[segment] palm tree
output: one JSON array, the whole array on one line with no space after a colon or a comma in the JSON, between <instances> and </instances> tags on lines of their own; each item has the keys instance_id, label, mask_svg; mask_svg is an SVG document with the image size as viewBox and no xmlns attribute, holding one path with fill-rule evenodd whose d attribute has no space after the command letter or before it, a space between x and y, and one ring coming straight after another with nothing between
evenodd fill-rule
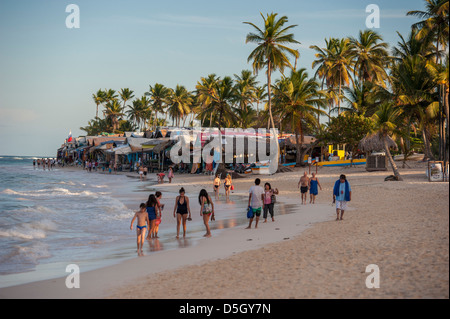
<instances>
[{"instance_id":1,"label":"palm tree","mask_svg":"<svg viewBox=\"0 0 450 319\"><path fill-rule=\"evenodd\" d=\"M103 91L99 89L96 94L93 94L93 98L96 105L96 117L94 118L98 118L98 111L99 105L105 102L106 93Z\"/></svg>"},{"instance_id":2,"label":"palm tree","mask_svg":"<svg viewBox=\"0 0 450 319\"><path fill-rule=\"evenodd\" d=\"M111 99L106 105L105 115L107 119L111 120L111 121L113 128L113 133L115 132L119 125L119 119L124 115L123 111L123 107L122 107L117 99Z\"/></svg>"},{"instance_id":3,"label":"palm tree","mask_svg":"<svg viewBox=\"0 0 450 319\"><path fill-rule=\"evenodd\" d=\"M170 89L166 87L162 84L157 83L153 86L150 85L149 90L148 92L145 92L145 95L150 97L151 105L155 113L154 124L154 128L157 123L157 118L158 112L164 113L169 101L170 93Z\"/></svg>"},{"instance_id":4,"label":"palm tree","mask_svg":"<svg viewBox=\"0 0 450 319\"><path fill-rule=\"evenodd\" d=\"M248 58L248 62L252 61L253 71L256 74L265 67L267 70L268 107L272 128L275 128L272 114L271 101L271 77L273 71L280 70L282 74L286 67L293 68L287 56L288 54L296 59L299 57L299 51L288 47L285 45L301 44L294 39L293 33L287 32L298 25L292 25L285 27L285 25L288 21L288 17L284 16L277 20L277 14L272 13L265 16L261 13L264 23L263 29L261 29L251 22L243 22L250 25L255 29L254 32L248 33L246 37L246 43L256 43L257 47L252 51Z\"/></svg>"},{"instance_id":5,"label":"palm tree","mask_svg":"<svg viewBox=\"0 0 450 319\"><path fill-rule=\"evenodd\" d=\"M210 128L212 124L213 109L210 108L215 91L216 86L220 78L215 75L217 74L210 74L206 77L202 77L200 81L196 84L196 90L198 101L200 108L199 114L201 114L201 122L203 126L205 118L209 115L210 118L209 123Z\"/></svg>"},{"instance_id":6,"label":"palm tree","mask_svg":"<svg viewBox=\"0 0 450 319\"><path fill-rule=\"evenodd\" d=\"M251 103L256 100L256 94L255 92L257 84L256 76L253 76L251 71L247 70L242 70L240 75L234 75L236 84L235 83L237 101L241 110L246 110Z\"/></svg>"},{"instance_id":7,"label":"palm tree","mask_svg":"<svg viewBox=\"0 0 450 319\"><path fill-rule=\"evenodd\" d=\"M185 118L191 111L190 107L193 101L193 98L191 94L185 87L181 85L177 85L174 91L173 89L170 97L169 104L169 113L172 118L172 120L176 119L177 126L179 126L179 122L181 118Z\"/></svg>"},{"instance_id":8,"label":"palm tree","mask_svg":"<svg viewBox=\"0 0 450 319\"><path fill-rule=\"evenodd\" d=\"M350 77L350 73L354 73L353 67L354 63L349 39L342 39L330 38L329 40L325 40L326 44L326 48L320 48L316 46L309 47L317 51L316 56L317 60L313 61L312 68L318 67L316 74L322 81L322 89L324 83L326 85L332 101L337 101L338 113L340 115L340 103L343 98L342 91L342 86L344 85L348 86L349 82L354 80ZM338 94L334 93L336 88L338 88Z\"/></svg>"},{"instance_id":9,"label":"palm tree","mask_svg":"<svg viewBox=\"0 0 450 319\"><path fill-rule=\"evenodd\" d=\"M123 102L123 109L125 109L127 101L132 99L134 96L134 91L133 91L128 88L123 88L125 89L121 89L121 92L120 90L119 94Z\"/></svg>"},{"instance_id":10,"label":"palm tree","mask_svg":"<svg viewBox=\"0 0 450 319\"><path fill-rule=\"evenodd\" d=\"M260 87L256 87L255 94L255 100L257 108L257 117L259 117L259 104L263 102L264 104L264 99L267 98L266 85L265 83L264 85Z\"/></svg>"},{"instance_id":11,"label":"palm tree","mask_svg":"<svg viewBox=\"0 0 450 319\"><path fill-rule=\"evenodd\" d=\"M384 81L388 78L387 72L384 70L387 63L388 55L388 44L384 42L381 36L376 32L372 30L367 30L365 31L360 31L358 39L351 37L349 46L350 46L351 55L353 55L355 76L357 76L361 82L369 81L383 86L385 85Z\"/></svg>"},{"instance_id":12,"label":"palm tree","mask_svg":"<svg viewBox=\"0 0 450 319\"><path fill-rule=\"evenodd\" d=\"M448 43L449 35L449 0L425 0L426 11L414 10L407 13L408 16L415 16L423 20L413 24L413 28L417 28L419 31L416 36L418 40L430 39L436 43L436 63L439 63L439 46L446 48Z\"/></svg>"},{"instance_id":13,"label":"palm tree","mask_svg":"<svg viewBox=\"0 0 450 319\"><path fill-rule=\"evenodd\" d=\"M291 128L295 133L296 137L297 155L296 161L298 165L303 165L301 148L304 142L304 126L307 122L313 126L319 126L316 115L327 113L320 109L325 107L325 101L324 96L317 82L313 79L308 79L307 71L303 68L297 71L292 71L290 77L277 81L274 87L274 96L275 114L279 115L283 122L290 124Z\"/></svg>"},{"instance_id":14,"label":"palm tree","mask_svg":"<svg viewBox=\"0 0 450 319\"><path fill-rule=\"evenodd\" d=\"M219 129L219 132L222 127L230 127L236 120L236 116L233 111L232 106L236 99L236 92L235 87L233 81L230 76L225 76L223 79L216 83L213 92L212 98L211 107L216 115L215 119Z\"/></svg>"},{"instance_id":15,"label":"palm tree","mask_svg":"<svg viewBox=\"0 0 450 319\"><path fill-rule=\"evenodd\" d=\"M388 141L389 136L393 134L397 125L397 121L401 113L401 109L395 107L390 103L385 103L380 106L377 112L373 115L375 132L378 135L384 146L385 153L393 170L394 174L400 181L403 180L400 174L391 154L389 146Z\"/></svg>"}]
</instances>

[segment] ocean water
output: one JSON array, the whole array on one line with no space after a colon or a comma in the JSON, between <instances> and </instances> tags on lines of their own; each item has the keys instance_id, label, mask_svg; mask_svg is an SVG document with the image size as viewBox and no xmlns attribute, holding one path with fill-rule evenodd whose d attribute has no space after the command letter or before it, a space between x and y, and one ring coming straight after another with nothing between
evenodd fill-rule
<instances>
[{"instance_id":1,"label":"ocean water","mask_svg":"<svg viewBox=\"0 0 450 319\"><path fill-rule=\"evenodd\" d=\"M197 196L200 190L195 184L185 187L190 198L193 221L187 222L188 236L184 239L176 240L176 220L173 216L173 210L177 193L166 192L151 180L154 174L150 174L148 182L140 182L138 178L132 178L122 175L91 173L81 170L69 170L56 167L52 170L34 168L32 164L34 157L8 156L0 156L0 287L6 287L35 281L67 276L66 267L70 264L77 264L82 272L117 263L123 260L137 257L135 230L130 231L130 222L140 203L145 202L149 194L159 190L163 193L161 203L165 204L162 220L159 231L159 239L148 240L144 247L144 254L148 255L169 249L178 249L194 245L203 238L205 230L199 211ZM223 197L215 203L216 221L210 223L213 235L228 228L244 225L248 222L245 212L248 200L248 192L239 195L233 194L230 202L224 202ZM283 214L293 212L288 206L278 203L275 214Z\"/></svg>"}]
</instances>

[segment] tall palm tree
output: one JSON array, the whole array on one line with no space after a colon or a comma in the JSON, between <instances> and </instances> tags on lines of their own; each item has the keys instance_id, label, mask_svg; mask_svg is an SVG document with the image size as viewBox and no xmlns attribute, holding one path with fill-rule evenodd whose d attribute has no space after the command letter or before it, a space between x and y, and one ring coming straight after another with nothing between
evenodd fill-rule
<instances>
[{"instance_id":1,"label":"tall palm tree","mask_svg":"<svg viewBox=\"0 0 450 319\"><path fill-rule=\"evenodd\" d=\"M164 113L169 102L170 94L170 89L164 86L163 84L155 83L154 87L150 85L149 90L148 92L145 92L145 95L150 97L151 105L155 113L154 124L154 128L157 123L157 119L158 115L159 112Z\"/></svg>"},{"instance_id":2,"label":"tall palm tree","mask_svg":"<svg viewBox=\"0 0 450 319\"><path fill-rule=\"evenodd\" d=\"M384 42L381 36L376 32L372 30L359 31L359 37L355 38L351 37L349 46L350 46L351 55L353 55L355 76L358 76L360 82L370 81L376 84L384 86L385 85L384 81L389 78L385 69L387 64L388 54L388 44Z\"/></svg>"},{"instance_id":3,"label":"tall palm tree","mask_svg":"<svg viewBox=\"0 0 450 319\"><path fill-rule=\"evenodd\" d=\"M352 52L349 39L345 38L341 39L331 38L327 41L325 38L326 48L321 48L314 46L309 47L317 51L316 58L312 65L313 68L318 67L316 74L322 81L322 89L324 84L326 84L328 92L330 93L331 101L337 101L338 113L340 115L340 104L343 97L342 90L344 85L348 86L351 79L352 83L353 80L349 74L354 73L353 65L354 65Z\"/></svg>"},{"instance_id":4,"label":"tall palm tree","mask_svg":"<svg viewBox=\"0 0 450 319\"><path fill-rule=\"evenodd\" d=\"M215 84L212 97L211 108L214 109L215 116L215 120L219 128L219 132L222 127L230 127L236 120L236 116L233 111L232 106L236 100L236 90L232 78L228 76L226 76Z\"/></svg>"},{"instance_id":5,"label":"tall palm tree","mask_svg":"<svg viewBox=\"0 0 450 319\"><path fill-rule=\"evenodd\" d=\"M287 32L298 25L294 25L284 26L289 21L285 15L278 19L276 13L267 14L266 18L261 12L261 16L264 21L264 25L262 29L250 22L243 22L254 28L254 32L248 33L246 37L246 43L256 43L257 47L252 51L248 58L248 62L252 61L253 70L256 75L262 69L266 68L267 72L268 106L271 124L275 130L275 127L272 114L271 97L271 81L272 71L280 70L282 74L286 67L293 68L288 58L288 54L296 59L299 57L299 51L286 46L300 43L294 39L294 34Z\"/></svg>"},{"instance_id":6,"label":"tall palm tree","mask_svg":"<svg viewBox=\"0 0 450 319\"><path fill-rule=\"evenodd\" d=\"M317 118L318 114L326 115L326 112L320 109L325 107L325 99L318 83L313 79L308 79L307 71L303 68L297 71L292 71L290 77L277 81L274 87L274 96L275 114L279 115L283 122L287 123L295 133L296 137L297 155L296 161L298 166L303 165L301 149L304 142L304 125L307 123L317 126L319 125Z\"/></svg>"},{"instance_id":7,"label":"tall palm tree","mask_svg":"<svg viewBox=\"0 0 450 319\"><path fill-rule=\"evenodd\" d=\"M257 110L257 117L259 117L259 105L260 103L264 103L264 100L267 98L266 85L265 83L264 85L260 87L256 87L255 94L255 102L257 107L256 112Z\"/></svg>"},{"instance_id":8,"label":"tall palm tree","mask_svg":"<svg viewBox=\"0 0 450 319\"><path fill-rule=\"evenodd\" d=\"M393 170L395 176L401 181L402 179L398 170L398 168L391 154L388 144L388 137L393 134L397 125L397 121L401 113L401 109L393 106L392 103L383 103L380 107L376 113L372 117L374 120L374 126L375 132L379 137L383 143L384 147L385 153Z\"/></svg>"},{"instance_id":9,"label":"tall palm tree","mask_svg":"<svg viewBox=\"0 0 450 319\"><path fill-rule=\"evenodd\" d=\"M96 105L96 117L94 118L98 118L98 113L99 105L105 102L106 93L103 91L99 89L96 94L93 94L93 99Z\"/></svg>"},{"instance_id":10,"label":"tall palm tree","mask_svg":"<svg viewBox=\"0 0 450 319\"><path fill-rule=\"evenodd\" d=\"M186 117L191 111L190 107L193 101L193 98L189 91L182 85L177 85L174 91L173 89L169 101L169 109L168 111L173 120L176 120L176 125L179 126L181 119Z\"/></svg>"}]
</instances>

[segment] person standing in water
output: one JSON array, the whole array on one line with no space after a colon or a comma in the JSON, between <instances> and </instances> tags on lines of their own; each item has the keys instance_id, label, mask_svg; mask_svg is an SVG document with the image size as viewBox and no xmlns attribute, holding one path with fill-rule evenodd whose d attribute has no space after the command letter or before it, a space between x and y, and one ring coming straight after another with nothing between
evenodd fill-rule
<instances>
[{"instance_id":1,"label":"person standing in water","mask_svg":"<svg viewBox=\"0 0 450 319\"><path fill-rule=\"evenodd\" d=\"M183 227L183 237L187 236L186 235L186 221L188 220L192 220L191 215L189 203L189 199L186 195L185 197L185 192L184 188L180 188L179 193L180 195L176 197L176 198L173 216L177 218L177 234L176 238L179 238L180 229L181 223Z\"/></svg>"},{"instance_id":2,"label":"person standing in water","mask_svg":"<svg viewBox=\"0 0 450 319\"><path fill-rule=\"evenodd\" d=\"M315 175L315 174L313 171L311 179L309 180L310 198L310 203L314 204L315 203L315 199L318 194L318 186L322 191L322 188L319 181Z\"/></svg>"},{"instance_id":3,"label":"person standing in water","mask_svg":"<svg viewBox=\"0 0 450 319\"><path fill-rule=\"evenodd\" d=\"M142 254L142 250L146 232L147 228L150 224L150 222L148 218L148 214L146 210L146 204L141 202L140 207L140 211L136 212L131 222L130 229L131 230L133 230L133 224L136 219L137 219L136 233L137 235L137 251L139 256L143 255Z\"/></svg>"},{"instance_id":4,"label":"person standing in water","mask_svg":"<svg viewBox=\"0 0 450 319\"><path fill-rule=\"evenodd\" d=\"M220 179L220 175L218 174L215 178L213 184L214 191L216 200L220 199L219 198L219 191L220 191L219 189L221 181Z\"/></svg>"},{"instance_id":5,"label":"person standing in water","mask_svg":"<svg viewBox=\"0 0 450 319\"><path fill-rule=\"evenodd\" d=\"M206 228L206 233L203 237L211 237L211 233L210 229L209 222L211 216L214 216L214 205L210 197L205 189L202 189L199 194L199 203L201 207L200 208L200 214L203 218L204 224Z\"/></svg>"},{"instance_id":6,"label":"person standing in water","mask_svg":"<svg viewBox=\"0 0 450 319\"><path fill-rule=\"evenodd\" d=\"M253 220L256 214L255 224L255 228L257 228L259 219L261 213L263 201L264 194L264 190L260 185L260 179L256 177L255 181L255 185L250 188L249 193L248 208L252 210L253 214L253 215L250 219L248 227L245 229L251 229L251 227Z\"/></svg>"},{"instance_id":7,"label":"person standing in water","mask_svg":"<svg viewBox=\"0 0 450 319\"><path fill-rule=\"evenodd\" d=\"M161 222L162 218L162 212L164 208L164 204L161 204L160 201L162 197L162 193L159 191L158 190L155 194L155 195L157 202L157 210L159 213L158 215L158 212L156 218L155 223L154 238L159 238L158 236L159 226Z\"/></svg>"},{"instance_id":8,"label":"person standing in water","mask_svg":"<svg viewBox=\"0 0 450 319\"><path fill-rule=\"evenodd\" d=\"M150 228L148 234L147 239L153 238L155 229L155 224L157 216L157 213L159 209L157 206L157 200L155 195L150 193L147 203L146 202L147 207L146 207L150 224Z\"/></svg>"}]
</instances>

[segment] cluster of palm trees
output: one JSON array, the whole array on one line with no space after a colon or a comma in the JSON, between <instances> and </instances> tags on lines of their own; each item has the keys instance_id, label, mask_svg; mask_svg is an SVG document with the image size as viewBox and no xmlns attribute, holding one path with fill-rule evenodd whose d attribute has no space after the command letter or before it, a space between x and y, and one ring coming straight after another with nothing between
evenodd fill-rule
<instances>
[{"instance_id":1,"label":"cluster of palm trees","mask_svg":"<svg viewBox=\"0 0 450 319\"><path fill-rule=\"evenodd\" d=\"M83 130L102 129L114 131L132 128L143 129L168 124L168 115L172 120L172 125L193 125L195 121L202 126L219 127L239 127L244 128L265 126L296 134L298 146L302 144L304 135L326 130L326 123L320 123L322 119L335 115L340 116L355 113L373 120L373 133L379 134L380 138L393 137L400 143L404 154L409 153L413 147L417 147L417 137L421 137L425 159L444 158L448 152L448 118L449 114L448 97L449 88L448 71L449 0L425 0L425 11L409 11L407 15L416 16L421 20L413 25L407 37L399 33L399 42L391 50L378 32L373 30L360 31L357 37L335 38L326 39L323 47L315 45L309 47L316 52L316 58L312 65L315 73L311 78L304 68L297 69L299 53L292 29L297 25L287 25L289 19L285 16L280 17L275 13L261 15L263 22L262 28L250 22L243 22L252 28L246 38L246 43L257 44L248 57L248 62L252 64L253 72L245 69L238 75L220 77L213 73L200 79L192 92L178 84L174 90L156 82L142 97L134 99L133 91L123 88L118 94L113 90L100 90L92 96L97 106L96 118ZM267 83L261 84L255 79L261 70L266 70ZM281 78L272 82L272 74L280 70ZM102 121L98 116L99 106L104 106ZM105 122L107 127L101 126L101 121ZM157 117L164 114L164 119Z\"/></svg>"}]
</instances>

